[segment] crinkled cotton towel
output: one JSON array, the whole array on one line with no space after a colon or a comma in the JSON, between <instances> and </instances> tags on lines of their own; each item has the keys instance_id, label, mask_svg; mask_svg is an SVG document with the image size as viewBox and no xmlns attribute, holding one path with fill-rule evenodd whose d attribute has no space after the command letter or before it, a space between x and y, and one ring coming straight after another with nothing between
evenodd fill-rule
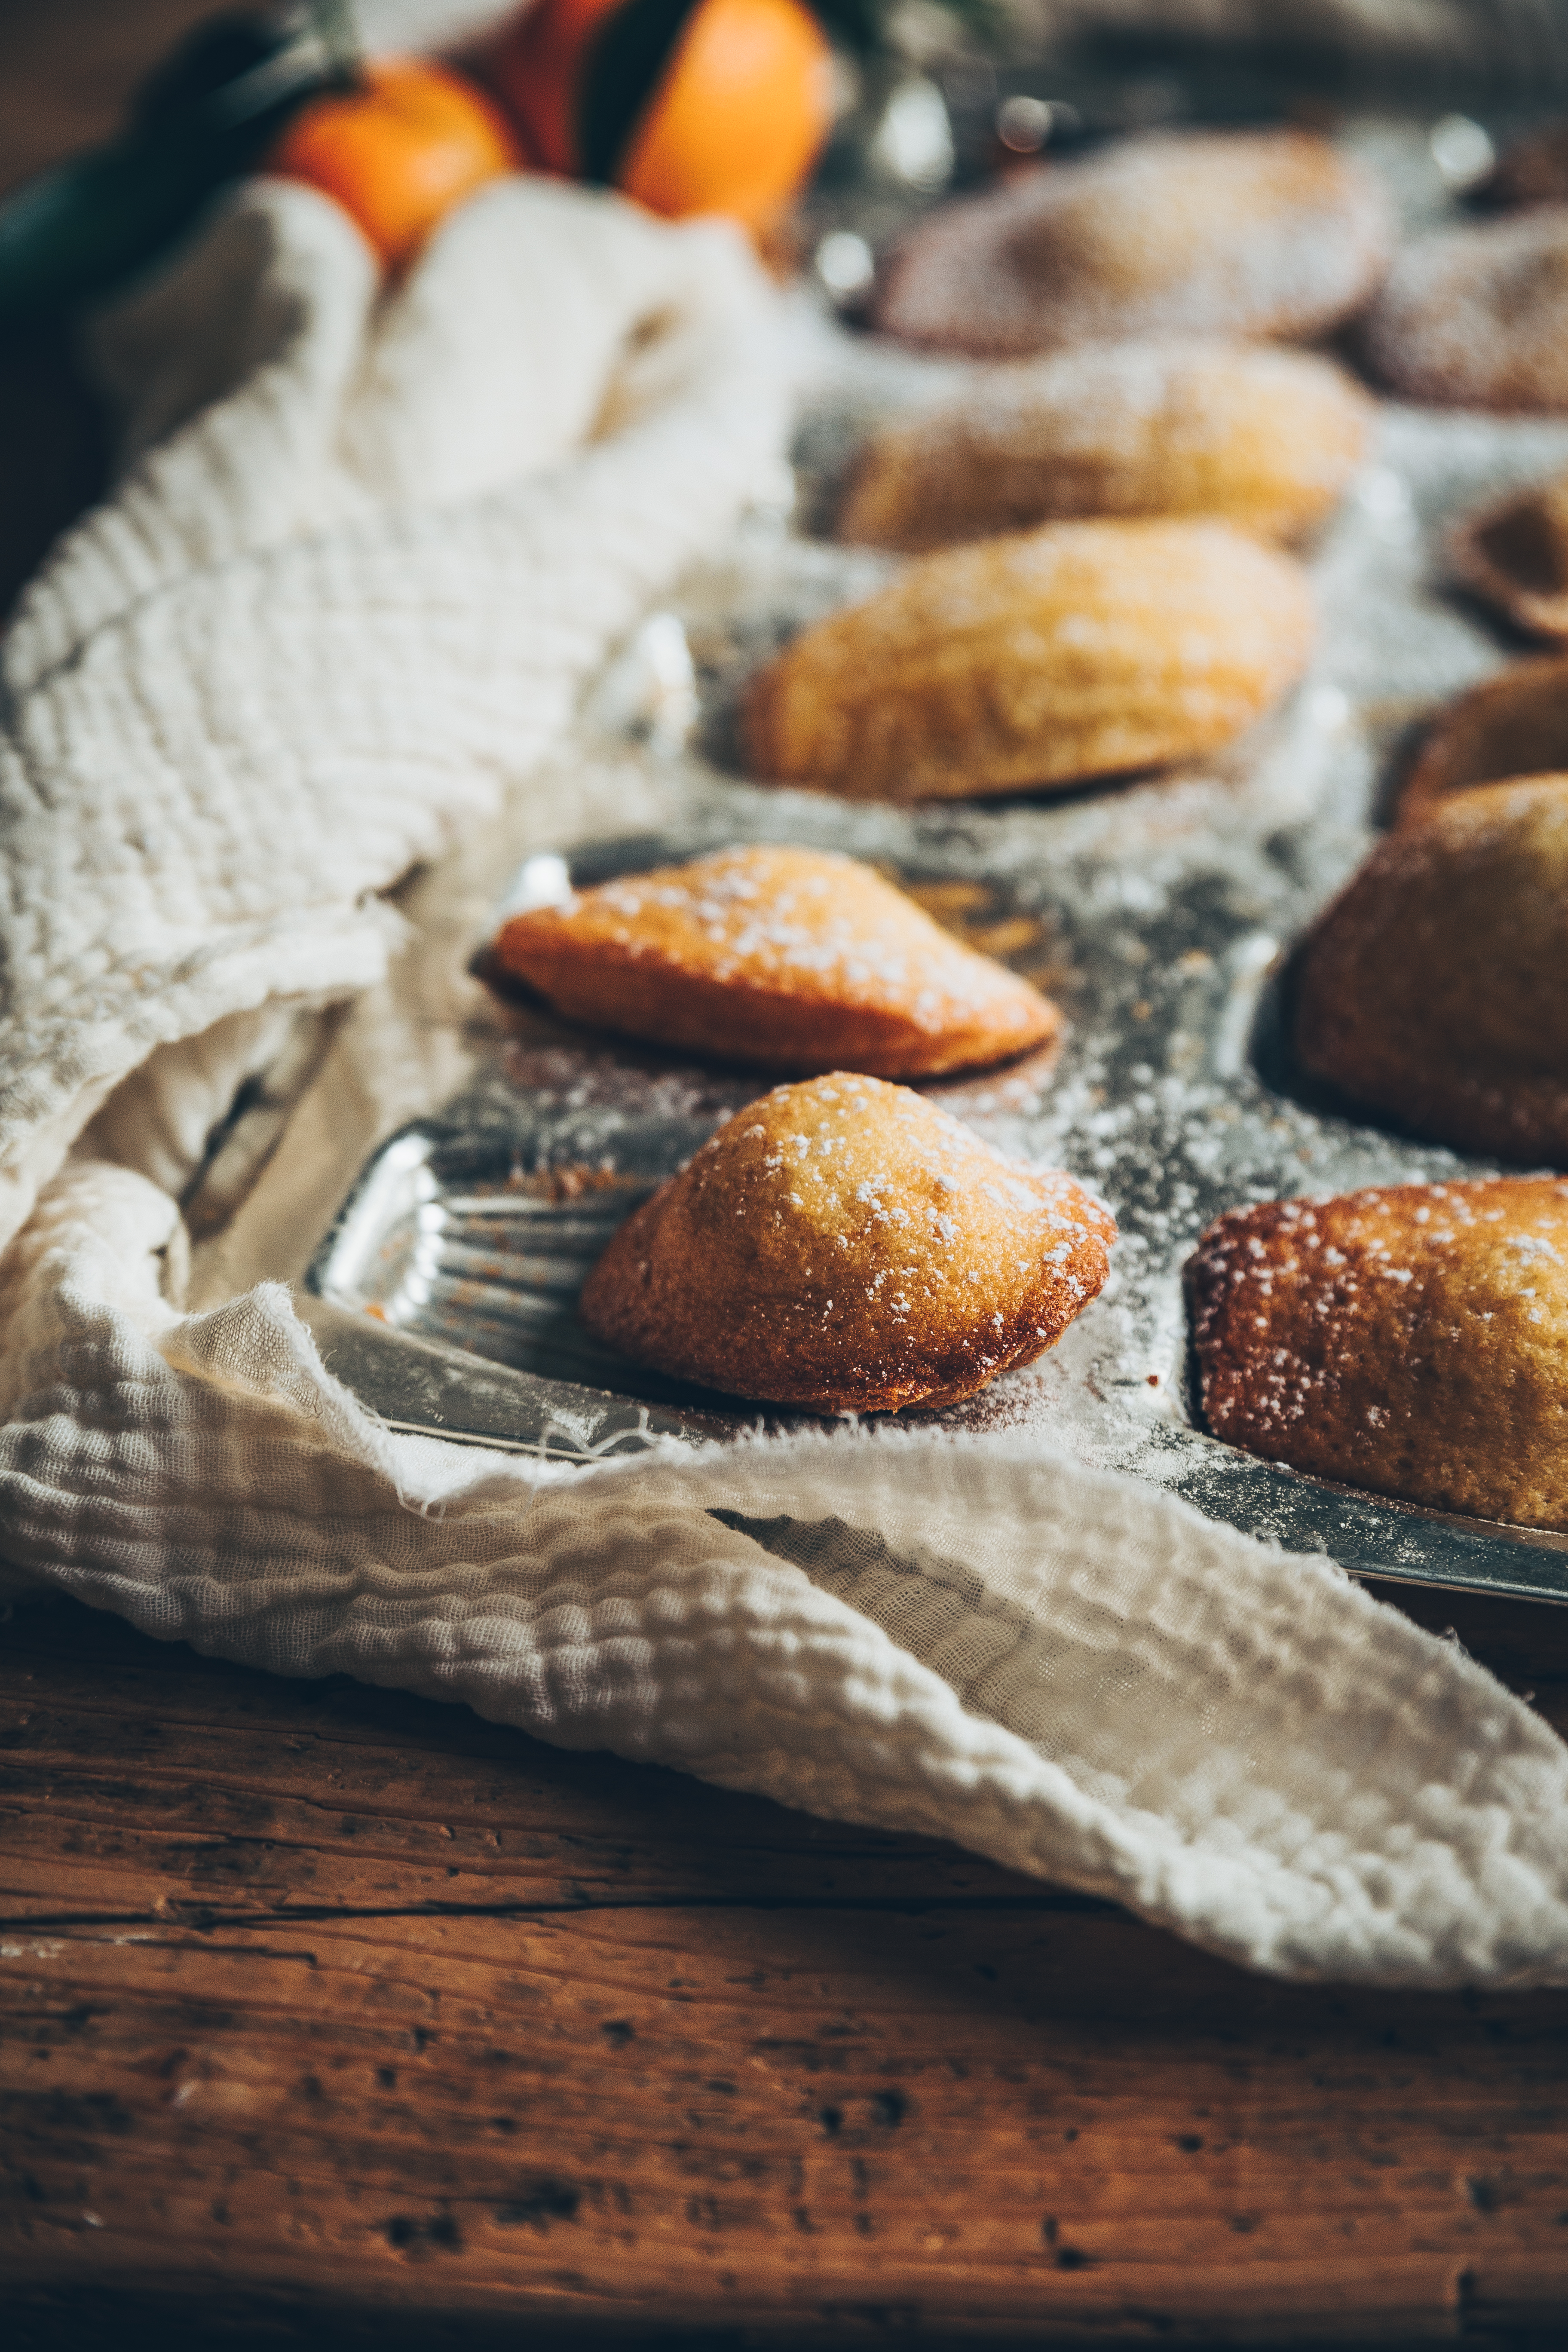
<instances>
[{"instance_id":1,"label":"crinkled cotton towel","mask_svg":"<svg viewBox=\"0 0 1568 2352\"><path fill-rule=\"evenodd\" d=\"M178 1311L184 1228L171 1192L71 1142L126 1074L192 1040L185 1075L225 1063L207 1041L268 1004L325 1002L374 982L397 941L379 891L506 795L523 795L605 649L678 568L721 537L784 427L769 293L723 231L662 229L612 200L520 182L488 191L449 223L405 288L383 298L357 232L309 192L261 184L241 195L178 269L108 323L100 353L127 415L127 464L115 496L59 547L5 640L0 814L7 876L0 1049L0 1540L16 1592L40 1579L163 1637L283 1673L349 1675L449 1699L566 1746L605 1746L843 1819L951 1836L1012 1866L1117 1898L1219 1952L1278 1972L1422 1985L1568 1982L1568 1749L1479 1666L1368 1597L1331 1563L1278 1554L1133 1483L1049 1455L1033 1438L857 1430L567 1466L388 1433L326 1374L284 1288L272 1284L200 1316Z\"/></svg>"}]
</instances>

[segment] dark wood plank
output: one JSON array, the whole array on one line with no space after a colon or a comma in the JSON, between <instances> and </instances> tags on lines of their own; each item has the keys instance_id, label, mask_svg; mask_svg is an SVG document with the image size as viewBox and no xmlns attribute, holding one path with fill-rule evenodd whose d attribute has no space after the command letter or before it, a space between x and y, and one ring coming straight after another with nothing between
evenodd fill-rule
<instances>
[{"instance_id":1,"label":"dark wood plank","mask_svg":"<svg viewBox=\"0 0 1568 2352\"><path fill-rule=\"evenodd\" d=\"M93 2288L205 2299L216 2290L373 2314L764 2327L826 2343L883 2318L915 2335L1089 2330L1100 2336L1391 2333L1428 2340L1568 2320L1568 1997L1426 1997L1281 1986L1247 1978L1127 1918L936 1844L833 1826L611 1759L564 1755L457 1711L338 1682L295 1685L198 1658L60 1603L17 1611L0 1651L0 2270L20 2301ZM1563 1687L1568 1633L1553 1612L1491 1612L1494 1639Z\"/></svg>"}]
</instances>

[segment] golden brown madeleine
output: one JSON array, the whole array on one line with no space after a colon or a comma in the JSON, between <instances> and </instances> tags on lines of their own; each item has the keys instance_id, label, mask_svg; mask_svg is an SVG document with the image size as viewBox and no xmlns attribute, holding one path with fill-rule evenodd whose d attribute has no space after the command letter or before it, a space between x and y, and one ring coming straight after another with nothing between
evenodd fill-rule
<instances>
[{"instance_id":1,"label":"golden brown madeleine","mask_svg":"<svg viewBox=\"0 0 1568 2352\"><path fill-rule=\"evenodd\" d=\"M1104 1285L1115 1220L1064 1173L1035 1171L998 1155L951 1115L907 1089L838 1072L777 1089L743 1109L619 1230L584 1288L580 1312L593 1332L637 1361L738 1396L836 1412L952 1404L1042 1353Z\"/></svg>"},{"instance_id":2,"label":"golden brown madeleine","mask_svg":"<svg viewBox=\"0 0 1568 2352\"><path fill-rule=\"evenodd\" d=\"M773 1069L847 1068L889 1077L924 1075L991 1064L1052 1039L1061 1024L1057 1008L1022 978L964 946L869 867L843 856L794 847L735 847L682 865L621 878L571 900L513 918L495 940L495 957L570 1018L665 1045Z\"/></svg>"},{"instance_id":3,"label":"golden brown madeleine","mask_svg":"<svg viewBox=\"0 0 1568 2352\"><path fill-rule=\"evenodd\" d=\"M1453 570L1467 585L1523 631L1547 640L1568 642L1568 476L1528 491L1514 494L1461 520L1448 536L1448 552Z\"/></svg>"},{"instance_id":4,"label":"golden brown madeleine","mask_svg":"<svg viewBox=\"0 0 1568 2352\"><path fill-rule=\"evenodd\" d=\"M1400 254L1361 329L1363 353L1373 373L1388 388L1413 401L1521 413L1568 410L1568 205L1551 205L1484 226L1462 227L1419 239Z\"/></svg>"},{"instance_id":5,"label":"golden brown madeleine","mask_svg":"<svg viewBox=\"0 0 1568 2352\"><path fill-rule=\"evenodd\" d=\"M919 558L870 601L831 615L796 638L752 683L744 709L744 736L753 772L763 778L813 782L847 797L900 801L975 796L1124 773L1212 751L1241 731L1300 677L1310 653L1313 622L1310 585L1297 563L1223 524L1194 521L1109 520L1062 524Z\"/></svg>"},{"instance_id":6,"label":"golden brown madeleine","mask_svg":"<svg viewBox=\"0 0 1568 2352\"><path fill-rule=\"evenodd\" d=\"M1426 822L1385 837L1313 929L1301 953L1296 1021L1297 1051L1303 1065L1360 1102L1391 1116L1417 1133L1462 1148L1568 1167L1568 775L1481 787L1436 806Z\"/></svg>"},{"instance_id":7,"label":"golden brown madeleine","mask_svg":"<svg viewBox=\"0 0 1568 2352\"><path fill-rule=\"evenodd\" d=\"M941 207L919 225L894 255L876 299L876 324L907 341L1003 358L1082 343L1153 335L1313 337L1353 314L1378 284L1392 248L1391 214L1381 185L1367 170L1310 133L1158 135L1129 140L1088 159L1016 175L994 191Z\"/></svg>"},{"instance_id":8,"label":"golden brown madeleine","mask_svg":"<svg viewBox=\"0 0 1568 2352\"><path fill-rule=\"evenodd\" d=\"M1289 1201L1229 1212L1205 1234L1189 1269L1205 1415L1215 1435L1251 1452L1353 1486L1465 1514L1552 1528L1568 1527L1568 1184L1545 1178L1376 1188L1322 1202Z\"/></svg>"},{"instance_id":9,"label":"golden brown madeleine","mask_svg":"<svg viewBox=\"0 0 1568 2352\"><path fill-rule=\"evenodd\" d=\"M862 452L837 523L840 539L916 551L1018 529L1047 520L1107 515L1211 514L1263 535L1290 539L1320 520L1339 499L1366 453L1373 406L1339 368L1314 355L1276 350L1175 341L1084 346L1070 352L999 366L976 378L951 405L882 428Z\"/></svg>"},{"instance_id":10,"label":"golden brown madeleine","mask_svg":"<svg viewBox=\"0 0 1568 2352\"><path fill-rule=\"evenodd\" d=\"M1399 796L1397 820L1403 825L1424 821L1441 801L1478 785L1568 771L1568 659L1521 661L1462 694L1445 708L1428 731Z\"/></svg>"}]
</instances>

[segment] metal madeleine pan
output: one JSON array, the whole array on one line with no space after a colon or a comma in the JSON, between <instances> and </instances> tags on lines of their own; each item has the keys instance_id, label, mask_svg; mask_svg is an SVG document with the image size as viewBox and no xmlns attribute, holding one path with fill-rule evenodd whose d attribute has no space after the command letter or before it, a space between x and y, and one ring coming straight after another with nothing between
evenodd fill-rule
<instances>
[{"instance_id":1,"label":"metal madeleine pan","mask_svg":"<svg viewBox=\"0 0 1568 2352\"><path fill-rule=\"evenodd\" d=\"M1202 1429L1188 1360L1181 1270L1197 1233L1219 1208L1303 1175L1321 1191L1348 1183L1456 1171L1455 1157L1380 1135L1290 1095L1277 1030L1278 940L1201 895L1075 938L1063 962L1068 916L1039 874L990 877L975 867L989 828L968 821L894 866L897 877L971 936L1011 942L1011 960L1056 979L1076 1013L1063 1053L928 1089L1003 1147L1073 1166L1113 1202L1123 1229L1112 1284L1049 1356L933 1422L969 1430L1026 1426L1084 1460L1131 1471L1234 1526L1370 1573L1568 1602L1568 1536L1475 1521L1367 1496L1258 1460L1217 1443ZM593 1340L573 1311L579 1286L620 1219L771 1079L578 1033L521 1003L510 1008L479 1074L450 1103L390 1139L372 1160L312 1264L309 1311L334 1371L397 1428L582 1459L637 1445L649 1434L720 1441L747 1427L798 1425L800 1417L681 1385L627 1363ZM722 822L558 856L553 871L581 885L746 836L734 808ZM1194 913L1210 945L1192 945Z\"/></svg>"},{"instance_id":2,"label":"metal madeleine pan","mask_svg":"<svg viewBox=\"0 0 1568 2352\"><path fill-rule=\"evenodd\" d=\"M1441 548L1449 522L1467 508L1568 465L1568 424L1387 408L1375 458L1312 554L1321 637L1312 673L1289 705L1219 759L1173 774L1073 793L898 809L753 785L736 772L731 711L746 675L795 629L888 577L895 560L831 544L764 513L615 663L584 716L585 737L618 759L655 762L671 820L658 835L561 845L528 862L504 907L735 841L802 841L875 861L977 944L1039 978L1069 1016L1057 1057L941 1085L940 1097L1004 1150L1069 1170L1109 1200L1121 1227L1110 1285L1048 1355L936 1420L963 1430L1025 1429L1082 1462L1131 1473L1229 1524L1376 1576L1568 1601L1568 1536L1456 1517L1335 1486L1222 1446L1201 1427L1191 1373L1182 1269L1200 1232L1224 1209L1254 1200L1496 1172L1497 1165L1401 1137L1299 1081L1283 1044L1278 979L1294 941L1365 852L1409 729L1440 700L1502 665L1511 650L1445 581ZM501 996L468 1083L375 1152L313 1261L306 1306L334 1371L397 1427L579 1457L641 1444L645 1432L710 1441L790 1416L663 1381L600 1350L574 1319L574 1292L616 1221L770 1080L582 1034ZM816 383L796 450L802 511L818 528L837 472L868 423L931 395L931 365L870 340L839 336L827 358L814 328ZM1435 209L1425 131L1381 123L1361 141L1411 178L1414 215Z\"/></svg>"}]
</instances>

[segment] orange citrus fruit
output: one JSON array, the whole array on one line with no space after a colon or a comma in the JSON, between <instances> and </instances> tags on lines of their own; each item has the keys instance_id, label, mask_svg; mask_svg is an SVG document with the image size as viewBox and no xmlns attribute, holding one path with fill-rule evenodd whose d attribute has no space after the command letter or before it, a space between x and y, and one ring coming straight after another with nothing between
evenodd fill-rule
<instances>
[{"instance_id":1,"label":"orange citrus fruit","mask_svg":"<svg viewBox=\"0 0 1568 2352\"><path fill-rule=\"evenodd\" d=\"M778 215L804 181L832 123L831 54L821 26L801 0L702 0L668 15L668 41L651 40L629 0L537 0L489 45L487 75L521 130L533 160L548 170L612 184L668 217L724 212L758 231Z\"/></svg>"},{"instance_id":2,"label":"orange citrus fruit","mask_svg":"<svg viewBox=\"0 0 1568 2352\"><path fill-rule=\"evenodd\" d=\"M334 198L347 210L387 264L395 267L410 258L446 214L482 184L519 167L522 160L516 138L498 107L472 84L443 67L420 58L386 58L363 67L363 87L311 101L293 120L264 163L266 171L307 183Z\"/></svg>"}]
</instances>

